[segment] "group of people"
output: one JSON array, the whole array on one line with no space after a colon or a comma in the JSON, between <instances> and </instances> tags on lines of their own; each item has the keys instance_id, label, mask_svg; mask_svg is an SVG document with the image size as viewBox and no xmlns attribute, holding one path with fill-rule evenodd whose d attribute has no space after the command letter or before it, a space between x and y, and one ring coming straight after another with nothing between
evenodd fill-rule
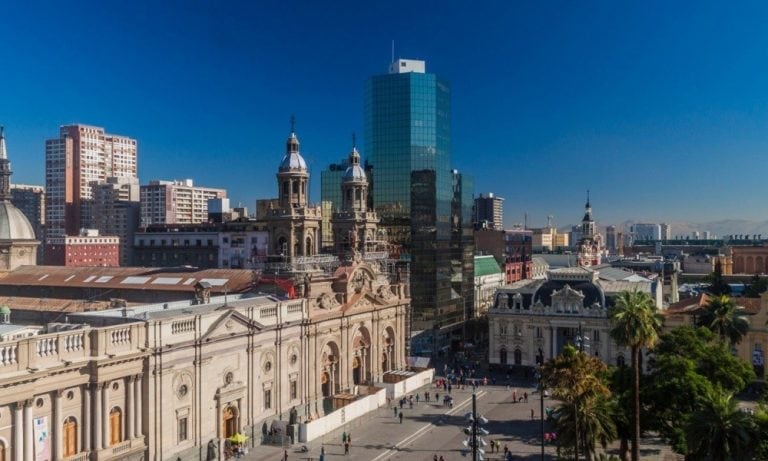
<instances>
[{"instance_id":1,"label":"group of people","mask_svg":"<svg viewBox=\"0 0 768 461\"><path fill-rule=\"evenodd\" d=\"M351 436L351 432L349 435L345 430L342 435L342 443L344 447L344 454L347 455L349 454L350 446L352 442Z\"/></svg>"}]
</instances>

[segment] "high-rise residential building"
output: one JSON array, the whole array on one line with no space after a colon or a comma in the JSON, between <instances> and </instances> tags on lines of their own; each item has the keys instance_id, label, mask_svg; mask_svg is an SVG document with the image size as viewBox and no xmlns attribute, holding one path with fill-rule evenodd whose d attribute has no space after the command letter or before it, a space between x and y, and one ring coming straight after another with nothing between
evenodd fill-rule
<instances>
[{"instance_id":1,"label":"high-rise residential building","mask_svg":"<svg viewBox=\"0 0 768 461\"><path fill-rule=\"evenodd\" d=\"M632 230L635 241L652 241L661 240L661 227L659 224L651 223L638 223L633 225Z\"/></svg>"},{"instance_id":2,"label":"high-rise residential building","mask_svg":"<svg viewBox=\"0 0 768 461\"><path fill-rule=\"evenodd\" d=\"M119 262L121 266L127 266L132 264L133 256L133 237L139 225L140 201L140 188L138 179L133 177L109 177L105 182L92 185L93 200L92 209L92 222L90 227L98 230L101 235L108 236L117 236L120 240L120 249Z\"/></svg>"},{"instance_id":3,"label":"high-rise residential building","mask_svg":"<svg viewBox=\"0 0 768 461\"><path fill-rule=\"evenodd\" d=\"M672 238L671 225L667 223L661 223L660 225L661 239L664 240L671 240Z\"/></svg>"},{"instance_id":4,"label":"high-rise residential building","mask_svg":"<svg viewBox=\"0 0 768 461\"><path fill-rule=\"evenodd\" d=\"M208 199L227 198L227 192L223 189L194 186L193 179L171 181L153 180L149 184L140 186L140 199L141 205L140 226L144 227L155 224L196 224L208 222Z\"/></svg>"},{"instance_id":5,"label":"high-rise residential building","mask_svg":"<svg viewBox=\"0 0 768 461\"><path fill-rule=\"evenodd\" d=\"M103 183L110 177L137 177L137 141L129 137L109 134L99 127L76 124L60 127L59 138L46 140L45 150L46 158L46 237L62 237L66 235L78 235L81 229L90 227L92 222L93 185Z\"/></svg>"},{"instance_id":6,"label":"high-rise residential building","mask_svg":"<svg viewBox=\"0 0 768 461\"><path fill-rule=\"evenodd\" d=\"M450 85L435 74L427 73L424 61L400 59L392 63L388 74L374 76L366 83L365 106L365 131L366 149L372 169L373 203L382 227L393 244L401 246L401 259L410 263L413 331L432 330L459 325L463 320L472 317L474 269L472 228L473 180L451 169Z\"/></svg>"},{"instance_id":7,"label":"high-rise residential building","mask_svg":"<svg viewBox=\"0 0 768 461\"><path fill-rule=\"evenodd\" d=\"M496 196L492 193L484 194L481 193L474 201L474 210L475 216L474 220L475 228L486 228L498 230L503 230L503 203L504 199Z\"/></svg>"}]
</instances>

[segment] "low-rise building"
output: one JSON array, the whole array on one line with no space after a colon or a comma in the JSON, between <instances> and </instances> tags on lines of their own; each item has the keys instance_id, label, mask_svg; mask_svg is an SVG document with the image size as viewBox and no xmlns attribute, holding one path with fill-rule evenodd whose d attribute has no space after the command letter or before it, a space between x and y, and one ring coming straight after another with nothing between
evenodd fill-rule
<instances>
[{"instance_id":1,"label":"low-rise building","mask_svg":"<svg viewBox=\"0 0 768 461\"><path fill-rule=\"evenodd\" d=\"M494 297L496 290L505 284L505 275L497 262L493 256L474 256L474 294L475 316L478 317L484 315L489 307L493 304Z\"/></svg>"},{"instance_id":2,"label":"low-rise building","mask_svg":"<svg viewBox=\"0 0 768 461\"><path fill-rule=\"evenodd\" d=\"M99 235L98 231L89 229L76 236L52 237L47 240L46 253L46 264L71 267L86 267L90 266L109 267L119 267L121 250L120 238L116 236L107 236Z\"/></svg>"}]
</instances>

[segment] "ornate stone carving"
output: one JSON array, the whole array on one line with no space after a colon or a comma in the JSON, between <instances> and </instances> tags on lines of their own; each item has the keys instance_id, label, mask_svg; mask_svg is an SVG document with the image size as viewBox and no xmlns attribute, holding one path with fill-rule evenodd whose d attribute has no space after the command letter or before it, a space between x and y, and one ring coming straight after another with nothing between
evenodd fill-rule
<instances>
[{"instance_id":1,"label":"ornate stone carving","mask_svg":"<svg viewBox=\"0 0 768 461\"><path fill-rule=\"evenodd\" d=\"M317 304L319 308L328 310L335 308L339 306L339 304L335 297L328 293L324 293L319 297L317 299Z\"/></svg>"},{"instance_id":2,"label":"ornate stone carving","mask_svg":"<svg viewBox=\"0 0 768 461\"><path fill-rule=\"evenodd\" d=\"M390 300L395 297L395 296L388 285L382 285L378 287L377 291L377 295L382 299L387 301Z\"/></svg>"}]
</instances>

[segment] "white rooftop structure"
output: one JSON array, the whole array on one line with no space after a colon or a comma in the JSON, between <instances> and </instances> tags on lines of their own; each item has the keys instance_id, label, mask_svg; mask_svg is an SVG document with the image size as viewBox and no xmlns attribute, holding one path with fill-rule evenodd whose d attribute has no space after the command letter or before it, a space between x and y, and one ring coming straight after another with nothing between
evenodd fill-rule
<instances>
[{"instance_id":1,"label":"white rooftop structure","mask_svg":"<svg viewBox=\"0 0 768 461\"><path fill-rule=\"evenodd\" d=\"M426 66L425 61L418 60L404 59L398 59L391 64L389 70L389 74L406 73L414 72L417 73L426 73Z\"/></svg>"}]
</instances>

